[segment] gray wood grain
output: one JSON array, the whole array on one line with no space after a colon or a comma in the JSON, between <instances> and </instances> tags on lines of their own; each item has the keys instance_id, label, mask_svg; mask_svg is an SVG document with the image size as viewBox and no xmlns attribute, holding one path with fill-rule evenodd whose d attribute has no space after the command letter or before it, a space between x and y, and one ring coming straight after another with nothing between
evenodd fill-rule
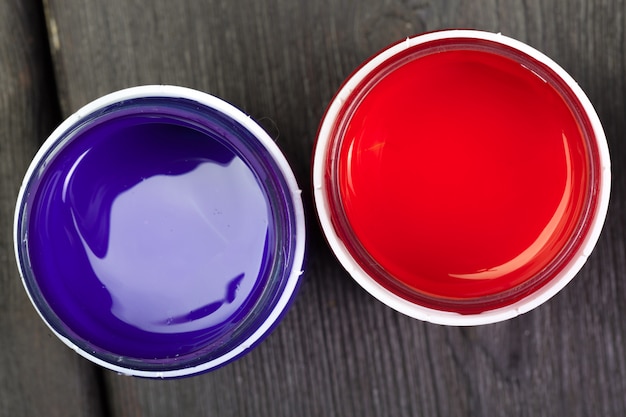
<instances>
[{"instance_id":1,"label":"gray wood grain","mask_svg":"<svg viewBox=\"0 0 626 417\"><path fill-rule=\"evenodd\" d=\"M38 146L51 131L59 116L55 93L41 5L34 1L11 0L0 2L0 107L0 416L100 416L102 407L94 368L61 345L40 320L24 292L14 260L12 241L12 220L18 189L27 166Z\"/></svg>"},{"instance_id":2,"label":"gray wood grain","mask_svg":"<svg viewBox=\"0 0 626 417\"><path fill-rule=\"evenodd\" d=\"M219 96L250 113L273 135L291 163L305 192L310 230L309 261L305 282L294 306L276 331L250 355L213 373L177 381L154 381L121 377L106 371L106 391L113 416L552 416L626 416L626 320L626 298L623 206L626 198L624 165L626 44L624 0L403 1L260 0L240 1L71 1L49 0L48 23L61 106L64 116L103 93L138 84L163 83L190 86ZM363 60L388 44L414 33L448 27L476 28L500 32L526 42L547 53L575 77L596 106L608 136L614 164L614 189L607 225L596 250L578 277L561 293L542 307L508 322L475 328L449 328L422 323L405 317L381 305L354 284L328 251L313 217L308 177L311 152L317 126L328 102L344 78Z\"/></svg>"}]
</instances>

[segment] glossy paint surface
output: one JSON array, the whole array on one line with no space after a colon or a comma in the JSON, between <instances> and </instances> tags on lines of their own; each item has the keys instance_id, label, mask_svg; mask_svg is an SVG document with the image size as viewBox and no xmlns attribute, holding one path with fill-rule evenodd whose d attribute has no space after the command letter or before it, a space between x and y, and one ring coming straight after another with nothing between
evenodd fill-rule
<instances>
[{"instance_id":1,"label":"glossy paint surface","mask_svg":"<svg viewBox=\"0 0 626 417\"><path fill-rule=\"evenodd\" d=\"M346 242L355 242L386 275L372 274L383 285L391 289L443 300L465 300L493 296L524 284L547 269L570 243L589 200L590 188L590 155L579 123L563 96L549 83L533 71L508 57L482 50L450 49L399 62L394 70L380 76L362 95L346 120L337 154L336 177L340 204L351 236ZM371 268L367 261L363 261L364 268Z\"/></svg>"},{"instance_id":2,"label":"glossy paint surface","mask_svg":"<svg viewBox=\"0 0 626 417\"><path fill-rule=\"evenodd\" d=\"M227 343L258 300L267 281L274 248L273 222L266 193L253 169L218 135L212 135L174 117L137 113L112 118L81 131L49 162L33 197L28 228L28 249L33 273L44 299L69 331L99 350L123 357L154 359L174 358Z\"/></svg>"}]
</instances>

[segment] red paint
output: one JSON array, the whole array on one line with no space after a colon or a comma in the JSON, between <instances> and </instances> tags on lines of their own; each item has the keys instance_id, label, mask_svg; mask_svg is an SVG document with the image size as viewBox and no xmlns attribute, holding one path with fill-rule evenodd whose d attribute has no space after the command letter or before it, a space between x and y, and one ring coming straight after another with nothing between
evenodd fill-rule
<instances>
[{"instance_id":1,"label":"red paint","mask_svg":"<svg viewBox=\"0 0 626 417\"><path fill-rule=\"evenodd\" d=\"M434 53L412 59L409 53L395 59L396 70L386 75L375 72L371 79L381 78L369 91L360 86L352 95L363 97L351 115L344 112L343 141L337 144L334 177L337 182L335 214L345 211L344 230L340 234L352 253L366 252L360 264L383 285L397 294L432 307L470 313L507 304L546 282L550 275L546 270L558 259L568 256L563 249L573 244L571 236L584 228L580 219L591 203L590 151L579 121L559 92L535 73L511 59L491 51L456 50ZM538 71L551 71L536 64ZM481 298L479 303L466 302Z\"/></svg>"}]
</instances>

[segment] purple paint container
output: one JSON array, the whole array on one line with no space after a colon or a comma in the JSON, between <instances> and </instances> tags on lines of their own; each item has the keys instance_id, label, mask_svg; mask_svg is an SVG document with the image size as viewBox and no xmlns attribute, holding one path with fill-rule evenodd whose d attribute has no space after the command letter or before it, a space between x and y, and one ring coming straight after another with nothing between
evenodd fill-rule
<instances>
[{"instance_id":1,"label":"purple paint container","mask_svg":"<svg viewBox=\"0 0 626 417\"><path fill-rule=\"evenodd\" d=\"M27 172L19 194L15 218L15 251L23 283L38 313L59 338L78 353L96 363L123 374L163 378L187 376L215 369L238 357L264 338L278 321L294 296L302 270L305 237L304 218L300 192L290 167L274 142L253 120L226 102L199 91L170 86L145 86L118 91L90 103L60 125L39 150Z\"/></svg>"}]
</instances>

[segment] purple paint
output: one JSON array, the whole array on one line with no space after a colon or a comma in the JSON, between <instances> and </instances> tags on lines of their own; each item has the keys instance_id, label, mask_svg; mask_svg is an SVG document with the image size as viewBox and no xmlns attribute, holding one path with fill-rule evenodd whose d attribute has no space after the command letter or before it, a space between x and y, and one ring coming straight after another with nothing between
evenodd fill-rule
<instances>
[{"instance_id":1,"label":"purple paint","mask_svg":"<svg viewBox=\"0 0 626 417\"><path fill-rule=\"evenodd\" d=\"M46 155L28 186L26 234L22 255L31 266L25 272L25 282L33 300L55 331L71 339L79 348L100 359L133 369L156 371L184 368L221 357L252 335L271 314L287 284L296 255L294 202L272 157L251 133L226 115L185 99L157 98L132 99L121 106L110 106L73 126Z\"/></svg>"}]
</instances>

